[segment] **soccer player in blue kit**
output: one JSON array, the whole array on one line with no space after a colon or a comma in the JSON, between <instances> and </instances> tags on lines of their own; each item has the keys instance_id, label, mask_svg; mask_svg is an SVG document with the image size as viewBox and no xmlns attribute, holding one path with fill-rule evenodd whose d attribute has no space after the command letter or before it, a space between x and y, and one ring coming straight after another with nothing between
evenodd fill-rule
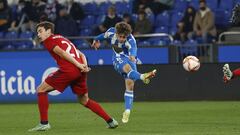
<instances>
[{"instance_id":1,"label":"soccer player in blue kit","mask_svg":"<svg viewBox=\"0 0 240 135\"><path fill-rule=\"evenodd\" d=\"M120 22L115 25L115 27L109 28L106 32L99 35L95 37L92 46L97 50L100 46L100 41L107 39L110 39L111 43L111 46L113 50L113 54L112 58L114 69L118 72L124 77L125 81L126 90L124 94L125 106L125 110L123 113L122 121L123 123L127 123L129 119L131 109L132 109L134 95L133 91L134 87L134 84L136 80L142 80L145 85L149 83L151 78L153 78L156 74L157 70L155 69L150 72L142 74L137 71L136 62L137 64L137 46L136 41L132 34L131 35L132 30L131 26L128 24L124 22Z\"/></svg>"}]
</instances>

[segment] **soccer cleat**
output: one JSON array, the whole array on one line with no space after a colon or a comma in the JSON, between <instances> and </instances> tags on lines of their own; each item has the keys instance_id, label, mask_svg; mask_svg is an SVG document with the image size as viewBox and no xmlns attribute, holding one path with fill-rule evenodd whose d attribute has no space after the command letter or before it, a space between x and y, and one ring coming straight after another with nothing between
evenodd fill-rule
<instances>
[{"instance_id":1,"label":"soccer cleat","mask_svg":"<svg viewBox=\"0 0 240 135\"><path fill-rule=\"evenodd\" d=\"M50 124L41 124L37 125L37 126L33 128L28 130L29 132L38 131L46 131L50 129L51 128Z\"/></svg>"},{"instance_id":2,"label":"soccer cleat","mask_svg":"<svg viewBox=\"0 0 240 135\"><path fill-rule=\"evenodd\" d=\"M143 74L144 80L143 78L143 83L148 84L150 83L150 79L154 77L156 74L157 70L155 68L153 71L146 73Z\"/></svg>"},{"instance_id":3,"label":"soccer cleat","mask_svg":"<svg viewBox=\"0 0 240 135\"><path fill-rule=\"evenodd\" d=\"M223 77L223 81L226 83L232 79L233 75L233 74L229 67L229 64L225 64L223 67L223 72L224 76Z\"/></svg>"},{"instance_id":4,"label":"soccer cleat","mask_svg":"<svg viewBox=\"0 0 240 135\"><path fill-rule=\"evenodd\" d=\"M129 120L130 115L130 111L124 111L123 114L122 121L123 123L127 123Z\"/></svg>"},{"instance_id":5,"label":"soccer cleat","mask_svg":"<svg viewBox=\"0 0 240 135\"><path fill-rule=\"evenodd\" d=\"M118 122L114 119L111 120L113 121L106 123L108 124L107 128L112 129L119 127L118 126Z\"/></svg>"}]
</instances>

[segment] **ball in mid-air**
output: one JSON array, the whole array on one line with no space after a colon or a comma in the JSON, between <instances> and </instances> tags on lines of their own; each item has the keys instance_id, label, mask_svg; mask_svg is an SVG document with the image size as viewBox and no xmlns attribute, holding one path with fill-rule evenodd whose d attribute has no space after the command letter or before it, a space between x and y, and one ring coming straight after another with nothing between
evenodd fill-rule
<instances>
[{"instance_id":1,"label":"ball in mid-air","mask_svg":"<svg viewBox=\"0 0 240 135\"><path fill-rule=\"evenodd\" d=\"M184 58L183 62L183 66L185 70L191 72L198 71L200 67L200 62L198 58L194 56L188 56Z\"/></svg>"}]
</instances>

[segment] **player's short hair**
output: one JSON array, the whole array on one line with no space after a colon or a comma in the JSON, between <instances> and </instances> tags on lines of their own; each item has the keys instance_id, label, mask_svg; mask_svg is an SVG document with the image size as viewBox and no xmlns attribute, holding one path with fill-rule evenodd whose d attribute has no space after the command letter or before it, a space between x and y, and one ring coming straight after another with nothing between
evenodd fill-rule
<instances>
[{"instance_id":1,"label":"player's short hair","mask_svg":"<svg viewBox=\"0 0 240 135\"><path fill-rule=\"evenodd\" d=\"M41 27L42 27L46 30L50 29L52 33L54 33L55 25L52 23L48 21L44 21L39 23L36 25L36 32L38 28Z\"/></svg>"},{"instance_id":2,"label":"player's short hair","mask_svg":"<svg viewBox=\"0 0 240 135\"><path fill-rule=\"evenodd\" d=\"M206 0L199 0L199 3L205 3L206 4L207 3Z\"/></svg>"},{"instance_id":3,"label":"player's short hair","mask_svg":"<svg viewBox=\"0 0 240 135\"><path fill-rule=\"evenodd\" d=\"M132 29L130 25L128 23L124 22L120 22L115 25L116 33L117 34L122 34L126 36L130 35L132 33Z\"/></svg>"}]
</instances>

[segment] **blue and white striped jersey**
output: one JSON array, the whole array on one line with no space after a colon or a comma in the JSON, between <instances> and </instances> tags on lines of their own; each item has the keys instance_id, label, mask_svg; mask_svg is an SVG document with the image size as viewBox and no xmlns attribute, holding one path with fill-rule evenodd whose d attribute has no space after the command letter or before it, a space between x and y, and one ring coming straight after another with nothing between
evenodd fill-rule
<instances>
[{"instance_id":1,"label":"blue and white striped jersey","mask_svg":"<svg viewBox=\"0 0 240 135\"><path fill-rule=\"evenodd\" d=\"M110 39L111 45L112 46L114 51L117 53L120 53L117 51L115 50L122 50L119 52L122 52L126 55L129 56L133 56L137 57L137 46L136 41L133 35L131 33L127 38L127 39L124 43L120 43L118 42L114 27L110 28L106 31L106 32L99 35L95 37L95 40L97 40L101 41L105 39Z\"/></svg>"}]
</instances>

